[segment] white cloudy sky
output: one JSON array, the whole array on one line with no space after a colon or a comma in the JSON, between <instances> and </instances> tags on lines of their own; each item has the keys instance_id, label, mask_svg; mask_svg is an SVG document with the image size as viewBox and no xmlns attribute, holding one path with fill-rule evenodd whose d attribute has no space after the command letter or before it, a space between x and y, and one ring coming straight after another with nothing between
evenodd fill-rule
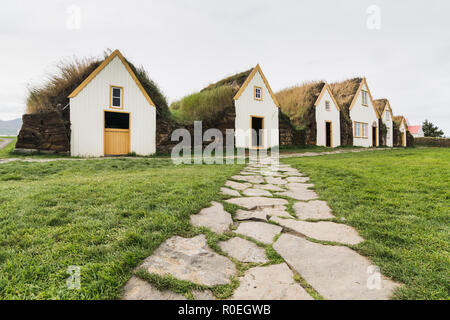
<instances>
[{"instance_id":1,"label":"white cloudy sky","mask_svg":"<svg viewBox=\"0 0 450 320\"><path fill-rule=\"evenodd\" d=\"M309 1L230 0L224 1L202 0L131 0L125 1L53 0L25 1L3 1L0 11L0 120L20 117L24 110L28 84L38 84L60 59L75 56L99 56L106 48L119 49L134 63L143 64L171 101L197 90L211 82L238 71L242 71L260 63L274 91L309 80L324 79L330 82L356 76L366 76L374 98L389 98L395 114L404 114L412 124L421 123L426 117L450 134L450 6L450 0L409 1L405 0L335 0ZM367 27L368 9L372 4L381 8L381 30L371 30ZM81 27L78 31L67 28L68 9L72 4L81 8Z\"/></svg>"}]
</instances>

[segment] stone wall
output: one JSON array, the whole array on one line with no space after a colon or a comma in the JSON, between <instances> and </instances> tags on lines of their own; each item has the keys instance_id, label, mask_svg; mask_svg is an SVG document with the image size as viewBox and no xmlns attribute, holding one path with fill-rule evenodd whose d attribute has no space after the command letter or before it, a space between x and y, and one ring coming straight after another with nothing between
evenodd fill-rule
<instances>
[{"instance_id":1,"label":"stone wall","mask_svg":"<svg viewBox=\"0 0 450 320\"><path fill-rule=\"evenodd\" d=\"M63 112L55 111L51 111L34 114L26 114L22 116L23 122L22 127L19 133L16 145L16 149L24 149L37 151L61 153L66 153L70 152L70 121L67 110Z\"/></svg>"},{"instance_id":2,"label":"stone wall","mask_svg":"<svg viewBox=\"0 0 450 320\"><path fill-rule=\"evenodd\" d=\"M436 147L450 147L450 138L443 138L425 137L416 137L418 138L414 138L415 144L415 145L419 146Z\"/></svg>"}]
</instances>

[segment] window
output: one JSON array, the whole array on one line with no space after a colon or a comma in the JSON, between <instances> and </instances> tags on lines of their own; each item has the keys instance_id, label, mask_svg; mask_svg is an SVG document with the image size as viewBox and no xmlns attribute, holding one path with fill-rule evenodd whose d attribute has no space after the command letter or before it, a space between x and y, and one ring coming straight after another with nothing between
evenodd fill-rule
<instances>
[{"instance_id":1,"label":"window","mask_svg":"<svg viewBox=\"0 0 450 320\"><path fill-rule=\"evenodd\" d=\"M110 103L112 108L123 108L123 87L111 86L110 99Z\"/></svg>"},{"instance_id":2,"label":"window","mask_svg":"<svg viewBox=\"0 0 450 320\"><path fill-rule=\"evenodd\" d=\"M262 88L260 87L255 86L254 89L254 96L255 100L259 100L262 101Z\"/></svg>"},{"instance_id":3,"label":"window","mask_svg":"<svg viewBox=\"0 0 450 320\"><path fill-rule=\"evenodd\" d=\"M390 139L390 128L387 128L386 137L388 139Z\"/></svg>"},{"instance_id":4,"label":"window","mask_svg":"<svg viewBox=\"0 0 450 320\"><path fill-rule=\"evenodd\" d=\"M128 113L114 112L105 112L105 120L104 118L105 129L114 129L129 130L130 124L130 116Z\"/></svg>"},{"instance_id":5,"label":"window","mask_svg":"<svg viewBox=\"0 0 450 320\"><path fill-rule=\"evenodd\" d=\"M368 124L366 123L356 122L355 120L354 125L354 137L359 138L367 138L368 136Z\"/></svg>"},{"instance_id":6,"label":"window","mask_svg":"<svg viewBox=\"0 0 450 320\"><path fill-rule=\"evenodd\" d=\"M387 121L391 120L390 119L389 117L390 113L389 115L389 110L386 111L386 116L385 116Z\"/></svg>"},{"instance_id":7,"label":"window","mask_svg":"<svg viewBox=\"0 0 450 320\"><path fill-rule=\"evenodd\" d=\"M325 109L326 111L330 111L330 101L325 101Z\"/></svg>"},{"instance_id":8,"label":"window","mask_svg":"<svg viewBox=\"0 0 450 320\"><path fill-rule=\"evenodd\" d=\"M367 100L367 93L366 91L362 91L362 103L365 107L366 106L368 105Z\"/></svg>"},{"instance_id":9,"label":"window","mask_svg":"<svg viewBox=\"0 0 450 320\"><path fill-rule=\"evenodd\" d=\"M368 124L364 123L362 125L362 136L363 138L367 138L368 136Z\"/></svg>"}]
</instances>

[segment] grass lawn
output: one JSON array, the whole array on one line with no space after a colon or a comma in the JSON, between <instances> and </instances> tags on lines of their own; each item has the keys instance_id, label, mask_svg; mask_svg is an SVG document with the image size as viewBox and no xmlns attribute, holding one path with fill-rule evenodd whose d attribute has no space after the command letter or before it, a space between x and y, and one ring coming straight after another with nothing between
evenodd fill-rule
<instances>
[{"instance_id":1,"label":"grass lawn","mask_svg":"<svg viewBox=\"0 0 450 320\"><path fill-rule=\"evenodd\" d=\"M450 257L449 253L450 229L450 149L429 148L413 149L331 155L320 157L283 159L282 162L288 163L310 176L320 197L327 201L338 218L344 217L349 225L355 227L366 240L356 248L381 268L382 273L405 285L397 290L394 297L398 299L450 299Z\"/></svg>"},{"instance_id":2,"label":"grass lawn","mask_svg":"<svg viewBox=\"0 0 450 320\"><path fill-rule=\"evenodd\" d=\"M224 199L218 192L228 177L238 172L242 166L234 165L173 166L170 160L144 159L114 159L110 160L61 161L47 163L27 163L17 162L0 165L0 299L114 299L119 297L121 287L130 277L133 269L166 239L174 235L194 236L198 231L189 224L189 216L208 206L211 200ZM68 290L66 286L67 268L72 265L81 267L81 290Z\"/></svg>"}]
</instances>

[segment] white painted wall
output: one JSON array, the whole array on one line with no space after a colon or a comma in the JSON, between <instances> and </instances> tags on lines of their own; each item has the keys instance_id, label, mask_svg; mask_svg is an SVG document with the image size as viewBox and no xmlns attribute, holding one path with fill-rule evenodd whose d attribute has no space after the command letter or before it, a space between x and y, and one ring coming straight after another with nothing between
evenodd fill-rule
<instances>
[{"instance_id":1,"label":"white painted wall","mask_svg":"<svg viewBox=\"0 0 450 320\"><path fill-rule=\"evenodd\" d=\"M317 142L316 142L318 146L326 146L326 126L325 121L332 121L332 147L337 147L341 145L340 126L340 113L331 96L327 88L325 93L317 104L315 112L316 116L317 132ZM325 102L330 101L330 111L327 111L325 107Z\"/></svg>"},{"instance_id":2,"label":"white painted wall","mask_svg":"<svg viewBox=\"0 0 450 320\"><path fill-rule=\"evenodd\" d=\"M382 117L382 121L386 126L389 130L389 137L387 137L386 141L386 145L389 147L393 147L393 121L390 111L389 106L387 106L384 111Z\"/></svg>"},{"instance_id":3,"label":"white painted wall","mask_svg":"<svg viewBox=\"0 0 450 320\"><path fill-rule=\"evenodd\" d=\"M251 116L264 117L264 129L263 138L265 148L271 148L279 145L279 127L278 108L274 102L258 70L254 76L235 104L236 113L235 126L236 147L241 148L249 148L251 136ZM263 100L259 101L254 99L254 85L262 88Z\"/></svg>"},{"instance_id":4,"label":"white painted wall","mask_svg":"<svg viewBox=\"0 0 450 320\"><path fill-rule=\"evenodd\" d=\"M139 155L149 155L156 152L156 108L151 105L146 99L118 56L117 56L75 97L70 99L71 135L71 156L96 157L103 156L104 110L109 111L121 111L130 113L130 136L131 143L130 147L131 151ZM124 108L120 110L110 109L110 85L114 85L123 87L124 99Z\"/></svg>"},{"instance_id":5,"label":"white painted wall","mask_svg":"<svg viewBox=\"0 0 450 320\"><path fill-rule=\"evenodd\" d=\"M357 97L355 104L350 112L350 117L352 121L353 129L353 135L354 133L354 122L356 121L368 124L368 138L359 138L353 137L353 146L372 147L372 124L376 123L377 129L378 132L378 118L369 95L367 99L369 104L365 107L362 103L362 92L360 91ZM368 91L368 89L364 83L362 90ZM377 134L377 146L379 143L379 134Z\"/></svg>"}]
</instances>

